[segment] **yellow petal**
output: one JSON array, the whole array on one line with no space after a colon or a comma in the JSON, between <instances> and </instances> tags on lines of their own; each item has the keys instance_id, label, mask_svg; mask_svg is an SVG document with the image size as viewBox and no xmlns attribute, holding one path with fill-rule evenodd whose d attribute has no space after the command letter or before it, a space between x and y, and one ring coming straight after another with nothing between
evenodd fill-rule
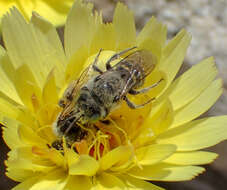
<instances>
[{"instance_id":1,"label":"yellow petal","mask_svg":"<svg viewBox=\"0 0 227 190\"><path fill-rule=\"evenodd\" d=\"M171 103L167 98L166 100L161 102L153 107L152 108L150 114L145 121L145 122L139 135L133 142L134 145L139 146L145 145L155 139L156 135L157 135L165 131L173 121L173 112L172 108Z\"/></svg>"},{"instance_id":2,"label":"yellow petal","mask_svg":"<svg viewBox=\"0 0 227 190\"><path fill-rule=\"evenodd\" d=\"M32 13L31 13L33 8L34 8L33 2L31 1L26 1L26 4L25 2L17 1L10 1L12 2L6 1L5 5L2 6L2 2L1 5L0 4L2 10L1 11L1 15L3 11L5 13L6 13L11 9L9 8L16 7L25 18L27 20L29 20L30 17ZM8 8L4 10L5 6L8 7ZM24 5L25 3L26 5L26 6ZM4 17L4 14L3 15Z\"/></svg>"},{"instance_id":3,"label":"yellow petal","mask_svg":"<svg viewBox=\"0 0 227 190\"><path fill-rule=\"evenodd\" d=\"M140 33L138 34L137 39L137 44L140 49L147 49L151 51L159 59L160 59L163 46L165 45L167 32L166 26L159 22L153 17L146 23L146 24Z\"/></svg>"},{"instance_id":4,"label":"yellow petal","mask_svg":"<svg viewBox=\"0 0 227 190\"><path fill-rule=\"evenodd\" d=\"M217 70L215 66L213 56L202 61L194 66L188 71L186 72L173 83L170 87L170 92L171 90L169 97L172 103L174 110L176 110L185 105L191 101L199 95L202 91L208 87L215 78L217 74Z\"/></svg>"},{"instance_id":5,"label":"yellow petal","mask_svg":"<svg viewBox=\"0 0 227 190\"><path fill-rule=\"evenodd\" d=\"M48 76L45 84L44 85L43 91L42 95L43 101L45 104L57 104L59 97L58 99L57 89L55 81L55 77L53 72L51 72Z\"/></svg>"},{"instance_id":6,"label":"yellow petal","mask_svg":"<svg viewBox=\"0 0 227 190\"><path fill-rule=\"evenodd\" d=\"M23 65L17 68L19 69L16 70L15 83L14 81L16 89L20 97L23 102L30 110L35 111L38 109L41 103L41 91L31 71L27 65Z\"/></svg>"},{"instance_id":7,"label":"yellow petal","mask_svg":"<svg viewBox=\"0 0 227 190\"><path fill-rule=\"evenodd\" d=\"M168 131L162 134L157 138L157 142L163 144L174 144L177 146L177 150L180 151L188 151L197 150L211 146L212 146L222 141L227 139L227 132L226 134L227 126L227 116L220 116L216 117L212 117L193 121L185 125L171 129Z\"/></svg>"},{"instance_id":8,"label":"yellow petal","mask_svg":"<svg viewBox=\"0 0 227 190\"><path fill-rule=\"evenodd\" d=\"M34 176L36 177L32 176L29 178L23 180L23 181L13 188L11 189L14 190L30 190L30 189L37 181L40 177L37 173L37 175ZM25 172L23 171L17 171L20 172ZM10 175L9 177L11 178Z\"/></svg>"},{"instance_id":9,"label":"yellow petal","mask_svg":"<svg viewBox=\"0 0 227 190\"><path fill-rule=\"evenodd\" d=\"M115 45L116 39L114 38L116 38L113 24L111 23L102 23L97 26L97 30L96 30L92 41L91 48L91 52L97 53L100 49L101 47L104 50L115 50L116 48L116 43Z\"/></svg>"},{"instance_id":10,"label":"yellow petal","mask_svg":"<svg viewBox=\"0 0 227 190\"><path fill-rule=\"evenodd\" d=\"M39 174L39 172L34 172L36 171L29 170L22 168L23 169L17 167L20 167L20 165L11 165L11 163L17 161L19 159L24 159L19 156L18 155L18 151L14 149L15 150L11 150L8 154L9 157L7 161L5 161L5 165L7 166L6 170L6 175L10 178L16 181L17 181L21 182L26 180L27 179ZM26 165L28 165L27 163Z\"/></svg>"},{"instance_id":11,"label":"yellow petal","mask_svg":"<svg viewBox=\"0 0 227 190\"><path fill-rule=\"evenodd\" d=\"M164 189L153 184L149 182L148 182L138 179L128 176L122 176L121 174L120 178L124 180L124 184L125 183L128 190L164 190Z\"/></svg>"},{"instance_id":12,"label":"yellow petal","mask_svg":"<svg viewBox=\"0 0 227 190\"><path fill-rule=\"evenodd\" d=\"M1 60L1 67L4 72L7 76L11 82L14 82L15 78L14 75L15 77L15 69L13 65L11 60L10 59L8 54L5 50L5 49L2 48L1 51L1 55L3 56Z\"/></svg>"},{"instance_id":13,"label":"yellow petal","mask_svg":"<svg viewBox=\"0 0 227 190\"><path fill-rule=\"evenodd\" d=\"M181 181L190 180L192 179L199 174L205 171L205 169L201 167L195 166L180 166L163 163L152 166L143 166L143 169L137 168L130 169L132 170L128 172L129 175L139 179L147 180L160 181Z\"/></svg>"},{"instance_id":14,"label":"yellow petal","mask_svg":"<svg viewBox=\"0 0 227 190\"><path fill-rule=\"evenodd\" d=\"M16 6L16 2L14 1L1 1L0 4L0 12L1 18L7 11L8 10L13 6Z\"/></svg>"},{"instance_id":15,"label":"yellow petal","mask_svg":"<svg viewBox=\"0 0 227 190\"><path fill-rule=\"evenodd\" d=\"M8 77L6 71L5 73L5 68L10 66L11 64L11 63L8 57L8 56L2 46L0 46L0 76L1 76L0 80L0 84L1 88L0 91L10 98L14 101L20 104L23 104L17 93L17 92L13 84L13 81Z\"/></svg>"},{"instance_id":16,"label":"yellow petal","mask_svg":"<svg viewBox=\"0 0 227 190\"><path fill-rule=\"evenodd\" d=\"M26 155L28 160L32 160L33 163L40 165L44 165L50 167L48 168L53 167L59 166L63 167L65 163L65 159L64 155L61 154L61 152L53 148L49 148L49 146L47 145L43 147L41 146L35 146L35 145L33 146L24 147L28 149L28 150ZM22 156L25 157L25 155Z\"/></svg>"},{"instance_id":17,"label":"yellow petal","mask_svg":"<svg viewBox=\"0 0 227 190\"><path fill-rule=\"evenodd\" d=\"M22 16L17 9L15 9L15 8L11 10L11 14L4 17L3 16L2 23L3 33L5 45L8 51L9 56L15 68L16 68L22 65L22 64L26 64L30 65L34 75L36 76L37 81L41 82L43 79L42 71L40 68L40 63L36 63L41 59L37 56L38 50L37 41L33 35L31 27L26 23ZM39 71L41 72L36 72Z\"/></svg>"},{"instance_id":18,"label":"yellow petal","mask_svg":"<svg viewBox=\"0 0 227 190\"><path fill-rule=\"evenodd\" d=\"M106 170L114 166L118 166L123 164L130 160L131 156L132 158L133 151L131 146L120 146L116 148L109 152L101 158L100 163L100 169L102 170Z\"/></svg>"},{"instance_id":19,"label":"yellow petal","mask_svg":"<svg viewBox=\"0 0 227 190\"><path fill-rule=\"evenodd\" d=\"M91 42L94 29L94 18L92 12L92 8L93 8L92 4L88 4L84 3L80 0L77 1L76 0L71 10L68 15L65 27L65 32L64 36L65 42L65 49L68 59L70 59L73 54L80 48L84 45L88 46L89 47Z\"/></svg>"},{"instance_id":20,"label":"yellow petal","mask_svg":"<svg viewBox=\"0 0 227 190\"><path fill-rule=\"evenodd\" d=\"M116 49L119 50L120 50L135 46L136 40L136 31L135 26L133 13L124 5L122 3L118 3L115 10L113 19L113 23L115 31L116 39Z\"/></svg>"},{"instance_id":21,"label":"yellow petal","mask_svg":"<svg viewBox=\"0 0 227 190\"><path fill-rule=\"evenodd\" d=\"M17 109L17 106L14 105L10 103L6 100L1 97L0 98L0 111L1 115L5 116L6 117L14 119L18 119L21 114L22 116L22 113L20 109Z\"/></svg>"},{"instance_id":22,"label":"yellow petal","mask_svg":"<svg viewBox=\"0 0 227 190\"><path fill-rule=\"evenodd\" d=\"M49 162L46 160L41 160L38 156L33 154L32 152L32 148L28 147L23 147L18 149L10 150L12 151L8 153L9 158L6 162L6 164L9 169L9 170L14 169L15 171L18 170L22 170L36 172L38 173L39 172L47 173L54 169L56 166L53 165L53 163Z\"/></svg>"},{"instance_id":23,"label":"yellow petal","mask_svg":"<svg viewBox=\"0 0 227 190\"><path fill-rule=\"evenodd\" d=\"M162 102L158 105L154 107L151 111L150 115L146 122L146 124L151 126L152 130L153 131L155 135L157 135L161 133L167 129L172 122L173 120L173 110L171 102L167 99L166 100Z\"/></svg>"},{"instance_id":24,"label":"yellow petal","mask_svg":"<svg viewBox=\"0 0 227 190\"><path fill-rule=\"evenodd\" d=\"M74 162L70 163L69 168L69 174L72 175L82 175L91 176L95 175L99 168L99 164L98 163L94 158L87 155L80 155L78 159Z\"/></svg>"},{"instance_id":25,"label":"yellow petal","mask_svg":"<svg viewBox=\"0 0 227 190\"><path fill-rule=\"evenodd\" d=\"M15 105L4 99L0 97L0 114L1 124L6 125L4 126L10 127L5 119L10 119L8 118L19 121L24 124L30 126L34 127L35 128L37 127L37 123L35 123L35 120L33 116L29 110L25 109L24 110L21 106Z\"/></svg>"},{"instance_id":26,"label":"yellow petal","mask_svg":"<svg viewBox=\"0 0 227 190\"><path fill-rule=\"evenodd\" d=\"M59 151L55 149L52 149L46 152L45 153L44 158L46 157L48 159L52 161L52 163L56 164L56 165L61 167L65 164L65 160L64 155L60 154L62 153L60 152Z\"/></svg>"},{"instance_id":27,"label":"yellow petal","mask_svg":"<svg viewBox=\"0 0 227 190\"><path fill-rule=\"evenodd\" d=\"M7 161L5 163L7 167L7 170L6 175L10 178L16 181L17 181L21 182L38 175L41 173L45 172L47 173L54 169L52 168L54 167L49 167L41 166L36 164L32 164L31 161L27 160L28 161L21 159L17 159L19 160Z\"/></svg>"},{"instance_id":28,"label":"yellow petal","mask_svg":"<svg viewBox=\"0 0 227 190\"><path fill-rule=\"evenodd\" d=\"M56 0L54 1L36 1L35 3L35 7L32 9L37 12L52 23L56 26L60 26L64 24L66 20L66 17L74 1L75 0L71 0L63 1Z\"/></svg>"},{"instance_id":29,"label":"yellow petal","mask_svg":"<svg viewBox=\"0 0 227 190\"><path fill-rule=\"evenodd\" d=\"M67 65L65 75L65 79L67 83L69 83L73 80L77 79L81 72L84 66L84 64L88 56L87 50L88 52L88 50L86 46L83 46L77 50L71 57L69 63Z\"/></svg>"},{"instance_id":30,"label":"yellow petal","mask_svg":"<svg viewBox=\"0 0 227 190\"><path fill-rule=\"evenodd\" d=\"M160 62L161 63L157 66L159 70L163 71L166 75L167 78L167 82L166 89L172 81L176 75L178 71L181 66L185 56L187 48L188 48L191 38L189 34L184 30L181 30L167 45L163 50L162 54L162 58Z\"/></svg>"},{"instance_id":31,"label":"yellow petal","mask_svg":"<svg viewBox=\"0 0 227 190\"><path fill-rule=\"evenodd\" d=\"M40 136L39 137L33 129L24 125L20 125L19 127L18 125L18 133L21 141L26 144L29 145L34 145L44 147L46 147L46 143L47 145L48 143L44 138L43 140Z\"/></svg>"},{"instance_id":32,"label":"yellow petal","mask_svg":"<svg viewBox=\"0 0 227 190\"><path fill-rule=\"evenodd\" d=\"M68 179L67 178L67 174L63 172L65 171L59 170L55 170L57 171L53 171L50 173L41 177L40 178L35 184L31 186L29 190L48 190L52 189L59 190L63 190L65 187L67 183Z\"/></svg>"},{"instance_id":33,"label":"yellow petal","mask_svg":"<svg viewBox=\"0 0 227 190\"><path fill-rule=\"evenodd\" d=\"M222 93L222 80L220 79L213 81L210 86L206 89L195 99L191 102L175 112L174 115L174 120L171 126L169 127L175 127L183 124L192 120L196 118L205 112L215 103Z\"/></svg>"},{"instance_id":34,"label":"yellow petal","mask_svg":"<svg viewBox=\"0 0 227 190\"><path fill-rule=\"evenodd\" d=\"M2 19L3 33L5 45L8 52L9 57L12 62L15 69L25 64L29 67L37 82L41 88L44 83L46 77L53 68L54 67L58 68L57 66L61 64L57 58L58 58L56 49L52 45L48 40L46 36L36 27L31 23L27 23L17 9L13 8L11 11L10 15L7 15Z\"/></svg>"},{"instance_id":35,"label":"yellow petal","mask_svg":"<svg viewBox=\"0 0 227 190\"><path fill-rule=\"evenodd\" d=\"M208 152L202 151L198 151L194 152L177 152L175 153L165 160L166 163L181 165L196 165L207 164L213 161L217 158L218 155L215 153Z\"/></svg>"},{"instance_id":36,"label":"yellow petal","mask_svg":"<svg viewBox=\"0 0 227 190\"><path fill-rule=\"evenodd\" d=\"M43 16L48 20L49 20L56 26L60 26L64 24L66 19L67 14L74 1L75 0L67 0L63 1L59 0L51 1L39 1L35 2L31 1L24 0L26 1L17 1L15 0L11 1L5 0L7 1L1 1L0 4L0 16L2 17L3 13L4 15L8 10L14 6L17 7L26 19L28 21L32 14L32 10L37 12Z\"/></svg>"},{"instance_id":37,"label":"yellow petal","mask_svg":"<svg viewBox=\"0 0 227 190\"><path fill-rule=\"evenodd\" d=\"M34 181L34 184L37 180L37 177L34 178L36 179L34 180L32 180L34 176L37 176L39 173L40 172L35 172L27 170L22 169L12 168L7 167L6 176L13 180L19 182L23 182L18 185L19 186L14 187L14 188L19 190L19 188L22 188L22 190L26 190L27 185L32 185L32 182Z\"/></svg>"},{"instance_id":38,"label":"yellow petal","mask_svg":"<svg viewBox=\"0 0 227 190\"><path fill-rule=\"evenodd\" d=\"M67 190L75 190L73 189L78 190L76 189L81 190L87 190L91 189L91 188L93 185L89 177L83 176L70 176L67 184L65 188Z\"/></svg>"},{"instance_id":39,"label":"yellow petal","mask_svg":"<svg viewBox=\"0 0 227 190\"><path fill-rule=\"evenodd\" d=\"M152 17L146 24L140 32L137 37L137 44L139 44L145 40L149 38L153 38L156 42L156 43L160 45L161 47L165 45L166 41L167 29L165 25L164 25L160 22L154 17Z\"/></svg>"},{"instance_id":40,"label":"yellow petal","mask_svg":"<svg viewBox=\"0 0 227 190\"><path fill-rule=\"evenodd\" d=\"M94 189L97 190L125 190L127 189L125 185L120 179L113 175L105 173L102 173L96 177L97 181L97 183Z\"/></svg>"},{"instance_id":41,"label":"yellow petal","mask_svg":"<svg viewBox=\"0 0 227 190\"><path fill-rule=\"evenodd\" d=\"M51 23L46 20L40 16L36 13L34 12L31 19L31 23L46 36L48 40L55 48L57 58L60 59L61 64L65 65L66 63L66 59L64 51L62 44L62 43L56 30Z\"/></svg>"},{"instance_id":42,"label":"yellow petal","mask_svg":"<svg viewBox=\"0 0 227 190\"><path fill-rule=\"evenodd\" d=\"M36 118L39 122L40 125L44 127L44 126L48 126L48 124L51 128L53 127L52 125L56 120L57 116L58 116L61 109L56 103L51 103L53 104L46 102L48 104L46 104L41 107L42 108L38 110L36 114ZM53 101L57 101L53 99L49 102ZM39 130L42 130L40 127ZM50 98L52 97L47 97ZM55 137L56 139L56 134Z\"/></svg>"},{"instance_id":43,"label":"yellow petal","mask_svg":"<svg viewBox=\"0 0 227 190\"><path fill-rule=\"evenodd\" d=\"M164 160L173 154L176 150L176 146L174 145L168 144L170 145L161 145L155 144L157 145L150 145L140 148L136 150L136 154L138 161L139 164L142 165L152 165L162 161L163 160Z\"/></svg>"},{"instance_id":44,"label":"yellow petal","mask_svg":"<svg viewBox=\"0 0 227 190\"><path fill-rule=\"evenodd\" d=\"M19 137L18 130L17 131L18 127L18 123L12 120L8 119L5 118L3 123L8 127L3 127L3 138L5 142L10 149L14 149L24 145L21 141Z\"/></svg>"},{"instance_id":45,"label":"yellow petal","mask_svg":"<svg viewBox=\"0 0 227 190\"><path fill-rule=\"evenodd\" d=\"M152 53L155 57L157 61L157 63L158 63L161 57L161 53L162 49L161 50L160 44L156 44L155 40L152 38L151 38L144 40L141 44L140 42L140 46L139 44L138 47L139 49L143 49L151 51ZM151 73L150 75L152 75Z\"/></svg>"},{"instance_id":46,"label":"yellow petal","mask_svg":"<svg viewBox=\"0 0 227 190\"><path fill-rule=\"evenodd\" d=\"M46 60L48 63L48 65L53 65L50 67L54 68L54 72L58 86L61 86L63 81L64 75L61 73L64 73L67 62L62 43L55 28L52 25L52 24L47 21L34 12L31 21L31 22L34 26L37 32L37 35L39 35L39 38L43 38L45 35L45 37L48 42L48 44L44 45L46 48L50 48L45 51L50 55L53 55L50 60Z\"/></svg>"},{"instance_id":47,"label":"yellow petal","mask_svg":"<svg viewBox=\"0 0 227 190\"><path fill-rule=\"evenodd\" d=\"M68 165L71 166L73 164L78 162L79 160L79 154L76 153L73 149L67 148L67 146L65 144L65 138L64 140L63 146L65 154L66 155L64 155L67 160Z\"/></svg>"}]
</instances>

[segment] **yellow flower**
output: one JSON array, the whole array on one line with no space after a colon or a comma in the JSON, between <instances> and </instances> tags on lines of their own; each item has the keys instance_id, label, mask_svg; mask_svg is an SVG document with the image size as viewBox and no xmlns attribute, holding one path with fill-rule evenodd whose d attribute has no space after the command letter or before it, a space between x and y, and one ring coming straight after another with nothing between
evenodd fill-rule
<instances>
[{"instance_id":1,"label":"yellow flower","mask_svg":"<svg viewBox=\"0 0 227 190\"><path fill-rule=\"evenodd\" d=\"M174 79L182 63L191 38L185 30L180 31L172 40L166 43L166 27L154 18L150 19L141 32L137 36L134 21L133 14L121 3L117 4L112 23L103 24L101 15L97 13L92 14L92 5L77 0L68 16L65 28L64 49L55 30L50 23L34 14L31 20L28 24L16 8L2 19L3 35L6 49L0 48L0 55L0 107L1 121L4 126L3 138L11 150L5 163L7 167L7 176L21 183L14 188L14 190L44 190L48 189L69 190L79 189L84 190L105 190L112 189L143 190L147 189L158 190L163 189L146 181L176 181L189 180L204 171L204 167L196 166L212 162L218 154L199 150L216 144L227 138L227 115L194 120L208 110L215 102L222 93L222 83L220 79L216 79L217 71L212 57L205 59L178 78ZM99 58L98 67L103 68L107 59L115 53L134 46L150 51L158 59L154 70L146 79L144 86L149 86L164 78L160 84L144 95L130 96L131 100L136 103L142 103L149 98L156 97L155 101L139 109L132 110L124 102L108 116L110 124L96 123L97 130L88 129L88 134L83 140L74 143L72 147L67 146L63 137L63 149L57 150L51 144L58 138L53 131L53 126L57 116L61 111L58 102L68 84L79 76L83 69L92 62L101 48L103 49Z\"/></svg>"},{"instance_id":2,"label":"yellow flower","mask_svg":"<svg viewBox=\"0 0 227 190\"><path fill-rule=\"evenodd\" d=\"M46 19L48 19L53 25L58 26L62 25L65 23L66 17L74 1L74 0L23 0L0 0L0 18L11 8L14 6L18 8L18 10L22 13L24 17L28 20L31 18L33 10L39 14Z\"/></svg>"}]
</instances>

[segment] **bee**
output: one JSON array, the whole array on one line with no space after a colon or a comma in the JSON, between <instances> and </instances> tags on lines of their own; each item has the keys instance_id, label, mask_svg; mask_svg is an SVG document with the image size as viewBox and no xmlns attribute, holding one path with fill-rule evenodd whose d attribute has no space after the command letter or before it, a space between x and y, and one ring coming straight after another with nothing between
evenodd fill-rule
<instances>
[{"instance_id":1,"label":"bee","mask_svg":"<svg viewBox=\"0 0 227 190\"><path fill-rule=\"evenodd\" d=\"M115 54L105 63L106 70L102 71L97 65L99 56L102 50L99 51L92 64L83 71L78 80L72 82L67 89L66 89L62 98L59 102L59 105L63 108L55 123L55 131L58 137L65 136L68 142L80 142L86 135L86 131L81 128L81 125L86 126L94 124L95 122L104 120L121 101L125 101L130 108L135 109L142 107L152 101L154 99L151 99L140 105L136 105L132 102L131 102L127 96L128 94L135 95L147 92L159 84L161 80L149 87L141 89L138 89L143 86L145 79L154 69L157 62L155 57L149 50L134 50L137 47L132 47ZM113 66L112 67L111 62L119 58L124 54L132 50L134 51L130 53ZM97 73L94 77L89 77L89 71L92 70Z\"/></svg>"}]
</instances>

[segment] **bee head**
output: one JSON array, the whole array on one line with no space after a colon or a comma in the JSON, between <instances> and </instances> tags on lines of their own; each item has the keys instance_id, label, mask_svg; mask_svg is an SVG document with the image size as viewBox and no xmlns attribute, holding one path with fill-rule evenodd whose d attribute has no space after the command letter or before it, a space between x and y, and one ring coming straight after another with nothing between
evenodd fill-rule
<instances>
[{"instance_id":1,"label":"bee head","mask_svg":"<svg viewBox=\"0 0 227 190\"><path fill-rule=\"evenodd\" d=\"M69 127L71 123L75 120L75 116L71 116L62 118L61 115L59 115L56 120L53 124L53 128L55 133L58 137L62 137L65 133L65 132Z\"/></svg>"},{"instance_id":2,"label":"bee head","mask_svg":"<svg viewBox=\"0 0 227 190\"><path fill-rule=\"evenodd\" d=\"M71 114L73 115L67 116L69 117L61 118L59 115L56 121L53 125L55 134L59 137L61 137L65 136L66 140L70 142L72 141L72 142L81 140L85 135L86 133L83 131L82 130L78 124L79 121L82 116L81 115L79 112L75 113L75 112Z\"/></svg>"}]
</instances>

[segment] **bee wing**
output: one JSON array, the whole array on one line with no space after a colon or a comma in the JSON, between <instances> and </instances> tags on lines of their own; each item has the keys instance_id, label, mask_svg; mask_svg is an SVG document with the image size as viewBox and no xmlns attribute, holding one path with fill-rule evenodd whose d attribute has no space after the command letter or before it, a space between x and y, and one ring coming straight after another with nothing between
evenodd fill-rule
<instances>
[{"instance_id":1,"label":"bee wing","mask_svg":"<svg viewBox=\"0 0 227 190\"><path fill-rule=\"evenodd\" d=\"M156 58L151 52L152 51L144 50L138 50L130 54L123 59L118 63L114 66L119 66L119 64L123 64L128 63L131 65L130 71L131 75L127 82L126 83L124 88L123 89L121 96L123 96L128 88L129 82L134 76L135 72L138 67L142 69L143 71L143 75L142 73L141 80L142 80L151 73L154 69L157 63L157 59Z\"/></svg>"},{"instance_id":2,"label":"bee wing","mask_svg":"<svg viewBox=\"0 0 227 190\"><path fill-rule=\"evenodd\" d=\"M81 74L78 79L71 82L65 91L62 97L59 102L59 106L63 107L63 108L72 103L72 100L77 96L80 89L82 85L88 81L90 75L88 74L91 68L91 65L89 65Z\"/></svg>"},{"instance_id":3,"label":"bee wing","mask_svg":"<svg viewBox=\"0 0 227 190\"><path fill-rule=\"evenodd\" d=\"M60 99L59 104L63 109L61 113L60 114L59 119L62 120L70 115L74 109L74 106L75 102L73 101L74 99L79 93L78 93L81 88L82 85L88 80L90 75L88 74L91 68L91 65L89 65L81 74L77 80L72 81L72 82L65 91L62 98Z\"/></svg>"},{"instance_id":4,"label":"bee wing","mask_svg":"<svg viewBox=\"0 0 227 190\"><path fill-rule=\"evenodd\" d=\"M148 76L154 69L157 63L156 55L155 57L151 52L152 51L144 50L138 50L134 52L125 57L125 58L118 63L121 64L123 62L128 62L132 65L132 69L138 67L138 66L143 69L144 75L144 77Z\"/></svg>"},{"instance_id":5,"label":"bee wing","mask_svg":"<svg viewBox=\"0 0 227 190\"><path fill-rule=\"evenodd\" d=\"M88 81L90 77L89 72L91 70L92 66L92 64L90 65L84 70L83 71L80 76L75 82L75 84L72 91L72 96L75 97L78 93L78 92L81 88L83 84L84 84Z\"/></svg>"}]
</instances>

